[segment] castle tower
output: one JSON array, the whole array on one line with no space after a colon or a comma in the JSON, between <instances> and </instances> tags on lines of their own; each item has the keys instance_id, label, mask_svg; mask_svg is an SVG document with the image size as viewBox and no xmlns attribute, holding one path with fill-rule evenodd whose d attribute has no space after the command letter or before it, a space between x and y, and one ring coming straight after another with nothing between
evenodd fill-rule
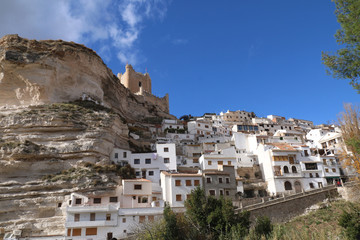
<instances>
[{"instance_id":1,"label":"castle tower","mask_svg":"<svg viewBox=\"0 0 360 240\"><path fill-rule=\"evenodd\" d=\"M130 64L127 64L125 68L125 73L121 74L119 72L118 77L123 85L127 88L133 93L138 93L142 95L143 95L143 91L151 94L151 79L148 73L143 74L141 73L136 72Z\"/></svg>"}]
</instances>

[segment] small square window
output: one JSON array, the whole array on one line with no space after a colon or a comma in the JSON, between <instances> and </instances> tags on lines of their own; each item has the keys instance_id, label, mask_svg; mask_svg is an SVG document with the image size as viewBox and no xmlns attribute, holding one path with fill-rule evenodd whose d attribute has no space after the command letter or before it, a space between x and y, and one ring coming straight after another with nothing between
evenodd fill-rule
<instances>
[{"instance_id":1,"label":"small square window","mask_svg":"<svg viewBox=\"0 0 360 240\"><path fill-rule=\"evenodd\" d=\"M113 202L118 202L118 197L110 197L110 200L108 201Z\"/></svg>"},{"instance_id":2,"label":"small square window","mask_svg":"<svg viewBox=\"0 0 360 240\"><path fill-rule=\"evenodd\" d=\"M82 199L80 198L76 198L75 203L76 204L81 204L82 203Z\"/></svg>"},{"instance_id":3,"label":"small square window","mask_svg":"<svg viewBox=\"0 0 360 240\"><path fill-rule=\"evenodd\" d=\"M218 181L219 183L223 183L223 178L219 178Z\"/></svg>"},{"instance_id":4,"label":"small square window","mask_svg":"<svg viewBox=\"0 0 360 240\"><path fill-rule=\"evenodd\" d=\"M219 193L222 197L224 195L223 192L223 190L219 190Z\"/></svg>"},{"instance_id":5,"label":"small square window","mask_svg":"<svg viewBox=\"0 0 360 240\"><path fill-rule=\"evenodd\" d=\"M123 152L123 158L127 158L127 152Z\"/></svg>"},{"instance_id":6,"label":"small square window","mask_svg":"<svg viewBox=\"0 0 360 240\"><path fill-rule=\"evenodd\" d=\"M140 159L134 159L134 164L140 164Z\"/></svg>"},{"instance_id":7,"label":"small square window","mask_svg":"<svg viewBox=\"0 0 360 240\"><path fill-rule=\"evenodd\" d=\"M148 175L151 176L155 175L154 174L154 171L149 171Z\"/></svg>"},{"instance_id":8,"label":"small square window","mask_svg":"<svg viewBox=\"0 0 360 240\"><path fill-rule=\"evenodd\" d=\"M226 183L229 184L230 182L230 178L226 178Z\"/></svg>"},{"instance_id":9,"label":"small square window","mask_svg":"<svg viewBox=\"0 0 360 240\"><path fill-rule=\"evenodd\" d=\"M145 164L151 164L151 160L152 159L149 158L145 159Z\"/></svg>"},{"instance_id":10,"label":"small square window","mask_svg":"<svg viewBox=\"0 0 360 240\"><path fill-rule=\"evenodd\" d=\"M228 190L227 192L226 190L226 196L229 196L230 195Z\"/></svg>"},{"instance_id":11,"label":"small square window","mask_svg":"<svg viewBox=\"0 0 360 240\"><path fill-rule=\"evenodd\" d=\"M181 180L175 180L175 186L181 186Z\"/></svg>"},{"instance_id":12,"label":"small square window","mask_svg":"<svg viewBox=\"0 0 360 240\"><path fill-rule=\"evenodd\" d=\"M208 161L208 165L212 165L212 161Z\"/></svg>"},{"instance_id":13,"label":"small square window","mask_svg":"<svg viewBox=\"0 0 360 240\"><path fill-rule=\"evenodd\" d=\"M211 196L215 196L215 190L209 190L209 195Z\"/></svg>"},{"instance_id":14,"label":"small square window","mask_svg":"<svg viewBox=\"0 0 360 240\"><path fill-rule=\"evenodd\" d=\"M169 163L170 161L170 159L168 158L164 158L164 163Z\"/></svg>"},{"instance_id":15,"label":"small square window","mask_svg":"<svg viewBox=\"0 0 360 240\"><path fill-rule=\"evenodd\" d=\"M211 178L209 177L207 177L207 183L211 183Z\"/></svg>"},{"instance_id":16,"label":"small square window","mask_svg":"<svg viewBox=\"0 0 360 240\"><path fill-rule=\"evenodd\" d=\"M126 218L122 218L122 222L125 223L126 223Z\"/></svg>"},{"instance_id":17,"label":"small square window","mask_svg":"<svg viewBox=\"0 0 360 240\"><path fill-rule=\"evenodd\" d=\"M194 180L194 186L199 186L200 184L200 180Z\"/></svg>"},{"instance_id":18,"label":"small square window","mask_svg":"<svg viewBox=\"0 0 360 240\"><path fill-rule=\"evenodd\" d=\"M134 190L141 190L142 189L142 185L140 184L135 184L134 186Z\"/></svg>"},{"instance_id":19,"label":"small square window","mask_svg":"<svg viewBox=\"0 0 360 240\"><path fill-rule=\"evenodd\" d=\"M182 196L183 195L180 194L176 195L176 201L182 201Z\"/></svg>"},{"instance_id":20,"label":"small square window","mask_svg":"<svg viewBox=\"0 0 360 240\"><path fill-rule=\"evenodd\" d=\"M94 204L100 204L101 202L101 198L94 198L93 201Z\"/></svg>"},{"instance_id":21,"label":"small square window","mask_svg":"<svg viewBox=\"0 0 360 240\"><path fill-rule=\"evenodd\" d=\"M118 152L117 154L116 152L114 157L117 159L118 159Z\"/></svg>"},{"instance_id":22,"label":"small square window","mask_svg":"<svg viewBox=\"0 0 360 240\"><path fill-rule=\"evenodd\" d=\"M164 152L169 152L169 148L167 147L165 147L164 150Z\"/></svg>"},{"instance_id":23,"label":"small square window","mask_svg":"<svg viewBox=\"0 0 360 240\"><path fill-rule=\"evenodd\" d=\"M111 221L111 214L106 214L106 221Z\"/></svg>"},{"instance_id":24,"label":"small square window","mask_svg":"<svg viewBox=\"0 0 360 240\"><path fill-rule=\"evenodd\" d=\"M191 180L186 180L186 186L192 186Z\"/></svg>"},{"instance_id":25,"label":"small square window","mask_svg":"<svg viewBox=\"0 0 360 240\"><path fill-rule=\"evenodd\" d=\"M138 171L136 171L136 176L139 177L140 176L140 172Z\"/></svg>"}]
</instances>

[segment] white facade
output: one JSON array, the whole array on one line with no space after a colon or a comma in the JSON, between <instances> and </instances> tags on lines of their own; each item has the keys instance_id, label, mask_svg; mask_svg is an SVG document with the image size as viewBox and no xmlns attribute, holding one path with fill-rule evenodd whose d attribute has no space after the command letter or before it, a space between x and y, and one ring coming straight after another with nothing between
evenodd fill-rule
<instances>
[{"instance_id":1,"label":"white facade","mask_svg":"<svg viewBox=\"0 0 360 240\"><path fill-rule=\"evenodd\" d=\"M199 158L199 162L202 170L210 170L208 169L216 170L220 167L219 166L225 165L234 166L236 170L237 167L235 150L234 146L229 148L214 151L209 154L204 154Z\"/></svg>"},{"instance_id":2,"label":"white facade","mask_svg":"<svg viewBox=\"0 0 360 240\"><path fill-rule=\"evenodd\" d=\"M169 203L170 207L184 207L184 202L189 196L192 190L193 190L198 186L202 186L202 174L172 173L163 171L161 174L161 184L163 196L163 200Z\"/></svg>"}]
</instances>

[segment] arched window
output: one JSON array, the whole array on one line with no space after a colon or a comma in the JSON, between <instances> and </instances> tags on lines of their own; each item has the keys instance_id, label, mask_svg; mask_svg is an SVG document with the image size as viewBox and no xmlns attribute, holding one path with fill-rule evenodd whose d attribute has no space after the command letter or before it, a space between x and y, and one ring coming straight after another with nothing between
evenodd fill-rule
<instances>
[{"instance_id":1,"label":"arched window","mask_svg":"<svg viewBox=\"0 0 360 240\"><path fill-rule=\"evenodd\" d=\"M292 171L293 173L297 173L297 168L294 166L292 166Z\"/></svg>"},{"instance_id":2,"label":"arched window","mask_svg":"<svg viewBox=\"0 0 360 240\"><path fill-rule=\"evenodd\" d=\"M284 173L289 173L289 170L287 166L283 166L285 167L283 169Z\"/></svg>"},{"instance_id":3,"label":"arched window","mask_svg":"<svg viewBox=\"0 0 360 240\"><path fill-rule=\"evenodd\" d=\"M287 180L284 184L285 190L292 190L292 186L290 182L288 181Z\"/></svg>"}]
</instances>

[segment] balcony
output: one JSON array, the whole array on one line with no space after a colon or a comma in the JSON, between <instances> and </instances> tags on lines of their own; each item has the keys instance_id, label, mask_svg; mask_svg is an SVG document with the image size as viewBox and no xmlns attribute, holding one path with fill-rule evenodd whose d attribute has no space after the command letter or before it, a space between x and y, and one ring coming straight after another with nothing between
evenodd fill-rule
<instances>
[{"instance_id":1,"label":"balcony","mask_svg":"<svg viewBox=\"0 0 360 240\"><path fill-rule=\"evenodd\" d=\"M77 206L73 206L67 207L67 212L70 213L76 213L95 212L115 212L119 209L120 205L120 202L117 203L104 205L92 205L86 204Z\"/></svg>"},{"instance_id":2,"label":"balcony","mask_svg":"<svg viewBox=\"0 0 360 240\"><path fill-rule=\"evenodd\" d=\"M67 228L72 227L70 228L79 227L113 227L117 226L117 219L108 220L100 219L101 220L89 221L68 221L65 223L65 227Z\"/></svg>"}]
</instances>

